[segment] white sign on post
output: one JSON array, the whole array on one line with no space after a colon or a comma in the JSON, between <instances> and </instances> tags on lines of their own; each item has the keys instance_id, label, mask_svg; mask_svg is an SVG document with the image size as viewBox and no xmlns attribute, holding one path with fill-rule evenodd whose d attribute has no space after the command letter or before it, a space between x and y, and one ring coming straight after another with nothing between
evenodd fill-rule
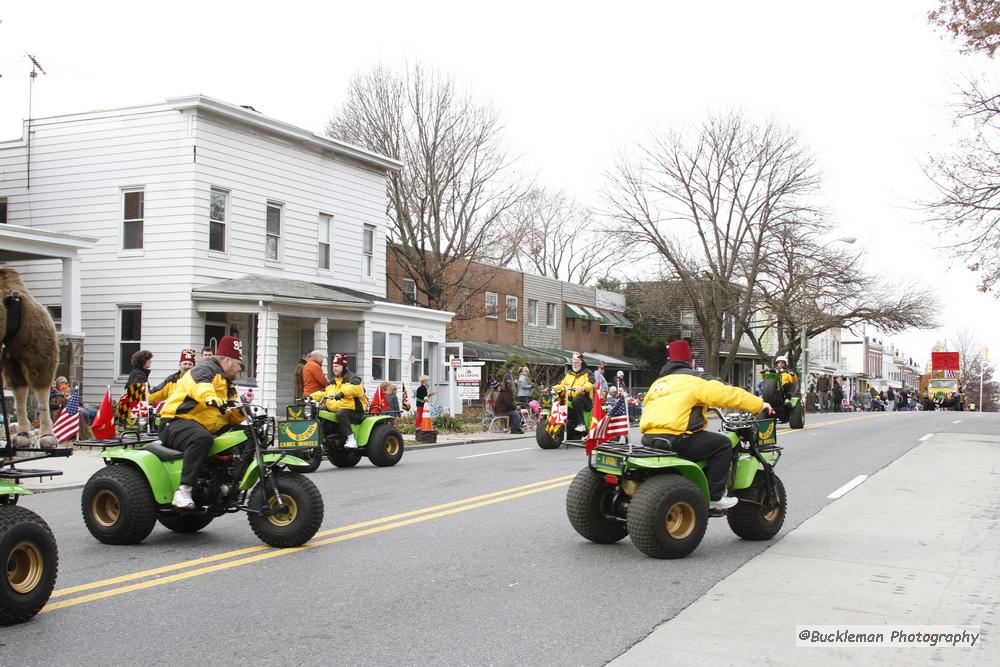
<instances>
[{"instance_id":1,"label":"white sign on post","mask_svg":"<svg viewBox=\"0 0 1000 667\"><path fill-rule=\"evenodd\" d=\"M460 384L474 384L478 386L480 384L482 368L480 367L463 366L455 370L455 379Z\"/></svg>"},{"instance_id":2,"label":"white sign on post","mask_svg":"<svg viewBox=\"0 0 1000 667\"><path fill-rule=\"evenodd\" d=\"M451 362L451 367L454 369L459 369L463 367L463 362L461 358L452 357Z\"/></svg>"}]
</instances>

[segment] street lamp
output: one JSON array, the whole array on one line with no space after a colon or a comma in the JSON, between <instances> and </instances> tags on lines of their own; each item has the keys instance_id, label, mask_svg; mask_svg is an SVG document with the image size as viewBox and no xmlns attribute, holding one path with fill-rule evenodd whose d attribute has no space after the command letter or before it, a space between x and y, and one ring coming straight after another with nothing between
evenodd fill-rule
<instances>
[{"instance_id":1,"label":"street lamp","mask_svg":"<svg viewBox=\"0 0 1000 667\"><path fill-rule=\"evenodd\" d=\"M800 388L808 383L809 354L808 347L807 329L808 323L803 321L801 336L801 347L802 349L801 362ZM822 250L834 243L854 244L858 238L851 236L846 236L829 241L819 248Z\"/></svg>"}]
</instances>

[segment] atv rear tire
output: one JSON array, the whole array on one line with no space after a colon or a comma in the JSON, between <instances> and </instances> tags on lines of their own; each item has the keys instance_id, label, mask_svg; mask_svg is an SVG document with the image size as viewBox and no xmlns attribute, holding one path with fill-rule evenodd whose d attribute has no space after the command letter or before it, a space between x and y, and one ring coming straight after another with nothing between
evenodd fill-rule
<instances>
[{"instance_id":1,"label":"atv rear tire","mask_svg":"<svg viewBox=\"0 0 1000 667\"><path fill-rule=\"evenodd\" d=\"M402 458L404 449L402 433L387 423L375 426L369 437L365 451L370 461L377 467L387 467L394 466Z\"/></svg>"},{"instance_id":2,"label":"atv rear tire","mask_svg":"<svg viewBox=\"0 0 1000 667\"><path fill-rule=\"evenodd\" d=\"M679 474L665 473L646 480L638 489L629 506L627 517L627 529L634 545L647 556L662 559L682 558L690 554L700 543L707 528L708 514L708 502L703 494L694 483Z\"/></svg>"},{"instance_id":3,"label":"atv rear tire","mask_svg":"<svg viewBox=\"0 0 1000 667\"><path fill-rule=\"evenodd\" d=\"M765 402L766 402L776 409L783 401L778 382L772 379L766 379L762 381L761 396Z\"/></svg>"},{"instance_id":4,"label":"atv rear tire","mask_svg":"<svg viewBox=\"0 0 1000 667\"><path fill-rule=\"evenodd\" d=\"M248 514L249 525L260 540L273 547L297 547L307 542L314 536L322 522L324 514L324 508L322 496L313 482L302 474L277 470L275 474L275 481L284 504L289 507L289 513L267 516L256 514ZM249 506L255 510L274 505L274 497L267 497L264 481L258 483L250 495Z\"/></svg>"},{"instance_id":5,"label":"atv rear tire","mask_svg":"<svg viewBox=\"0 0 1000 667\"><path fill-rule=\"evenodd\" d=\"M359 450L338 448L329 445L325 447L326 455L331 464L339 468L345 468L354 467L362 459L362 454Z\"/></svg>"},{"instance_id":6,"label":"atv rear tire","mask_svg":"<svg viewBox=\"0 0 1000 667\"><path fill-rule=\"evenodd\" d=\"M547 419L541 419L536 427L536 441L539 447L543 449L554 449L559 448L562 443L564 432L564 427L561 427L554 439L546 429Z\"/></svg>"},{"instance_id":7,"label":"atv rear tire","mask_svg":"<svg viewBox=\"0 0 1000 667\"><path fill-rule=\"evenodd\" d=\"M588 467L578 473L569 487L566 501L567 515L572 526L583 538L599 544L613 544L624 538L627 534L626 524L607 517L611 512L611 503L614 496L615 486L608 484L599 473L595 472Z\"/></svg>"},{"instance_id":8,"label":"atv rear tire","mask_svg":"<svg viewBox=\"0 0 1000 667\"><path fill-rule=\"evenodd\" d=\"M323 459L323 452L322 448L315 448L313 449L307 449L295 452L295 456L309 465L305 466L298 466L293 469L297 472L306 473L316 472Z\"/></svg>"},{"instance_id":9,"label":"atv rear tire","mask_svg":"<svg viewBox=\"0 0 1000 667\"><path fill-rule=\"evenodd\" d=\"M781 529L786 515L787 501L784 488L780 479L774 474L774 480L779 503L779 507L766 509L759 504L741 502L727 511L727 520L732 531L741 538L747 540L759 541L772 539ZM738 497L752 500L757 503L763 503L766 493L765 473L758 471L750 487L738 493Z\"/></svg>"},{"instance_id":10,"label":"atv rear tire","mask_svg":"<svg viewBox=\"0 0 1000 667\"><path fill-rule=\"evenodd\" d=\"M26 508L10 505L0 506L0 562L5 566L0 574L0 625L11 625L29 620L41 610L48 600L54 587L58 571L58 552L55 539L49 527L41 517Z\"/></svg>"},{"instance_id":11,"label":"atv rear tire","mask_svg":"<svg viewBox=\"0 0 1000 667\"><path fill-rule=\"evenodd\" d=\"M197 532L207 526L215 518L205 514L178 514L180 515L165 516L158 519L163 526L176 533L188 534Z\"/></svg>"},{"instance_id":12,"label":"atv rear tire","mask_svg":"<svg viewBox=\"0 0 1000 667\"><path fill-rule=\"evenodd\" d=\"M799 403L790 409L788 422L791 429L800 429L804 428L805 415L804 404L800 401Z\"/></svg>"},{"instance_id":13,"label":"atv rear tire","mask_svg":"<svg viewBox=\"0 0 1000 667\"><path fill-rule=\"evenodd\" d=\"M85 524L93 536L102 543L119 545L139 543L148 536L155 526L157 507L145 474L137 467L127 464L108 465L92 475L83 489L81 503Z\"/></svg>"}]
</instances>

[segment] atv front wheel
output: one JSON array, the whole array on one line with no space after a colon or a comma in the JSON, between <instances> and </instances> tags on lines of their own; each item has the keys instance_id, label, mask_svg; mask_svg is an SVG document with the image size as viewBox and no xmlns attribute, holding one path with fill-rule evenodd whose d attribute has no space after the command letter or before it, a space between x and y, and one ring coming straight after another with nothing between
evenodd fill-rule
<instances>
[{"instance_id":1,"label":"atv front wheel","mask_svg":"<svg viewBox=\"0 0 1000 667\"><path fill-rule=\"evenodd\" d=\"M93 474L83 489L81 503L85 524L94 537L104 544L136 544L146 538L155 526L157 508L147 478L139 468L126 464L107 466Z\"/></svg>"},{"instance_id":2,"label":"atv front wheel","mask_svg":"<svg viewBox=\"0 0 1000 667\"><path fill-rule=\"evenodd\" d=\"M375 466L382 467L394 466L402 458L404 449L402 433L386 423L375 427L369 437L366 448L366 452L369 459Z\"/></svg>"},{"instance_id":3,"label":"atv front wheel","mask_svg":"<svg viewBox=\"0 0 1000 667\"><path fill-rule=\"evenodd\" d=\"M739 498L745 498L754 502L741 502L727 511L727 520L732 531L742 539L757 541L768 540L774 537L782 527L787 507L787 502L783 485L777 474L773 476L777 498L777 505L767 499L766 479L763 472L758 471L750 487L738 493Z\"/></svg>"},{"instance_id":4,"label":"atv front wheel","mask_svg":"<svg viewBox=\"0 0 1000 667\"><path fill-rule=\"evenodd\" d=\"M636 548L649 557L664 559L683 558L692 552L701 541L707 528L708 512L708 501L694 483L678 474L667 473L655 476L642 483L630 503L627 515L627 530Z\"/></svg>"},{"instance_id":5,"label":"atv front wheel","mask_svg":"<svg viewBox=\"0 0 1000 667\"><path fill-rule=\"evenodd\" d=\"M325 448L326 455L331 464L339 468L345 468L354 467L361 460L362 456L360 450L337 448L328 444Z\"/></svg>"},{"instance_id":6,"label":"atv front wheel","mask_svg":"<svg viewBox=\"0 0 1000 667\"><path fill-rule=\"evenodd\" d=\"M599 544L613 544L627 536L627 529L624 523L610 518L615 486L608 484L600 474L595 472L588 467L578 472L569 488L566 501L567 515L572 526L583 538Z\"/></svg>"},{"instance_id":7,"label":"atv front wheel","mask_svg":"<svg viewBox=\"0 0 1000 667\"><path fill-rule=\"evenodd\" d=\"M557 449L562 443L564 427L560 427L554 438L546 429L547 419L541 419L536 426L536 441L539 447L543 449Z\"/></svg>"},{"instance_id":8,"label":"atv front wheel","mask_svg":"<svg viewBox=\"0 0 1000 667\"><path fill-rule=\"evenodd\" d=\"M174 532L185 534L195 533L207 526L214 518L205 514L180 514L161 517L158 520L163 526Z\"/></svg>"},{"instance_id":9,"label":"atv front wheel","mask_svg":"<svg viewBox=\"0 0 1000 667\"><path fill-rule=\"evenodd\" d=\"M248 514L249 525L260 540L273 547L297 547L309 541L316 533L323 520L324 508L322 496L312 481L301 474L283 471L276 471L274 477L282 502L289 509L286 513L267 516L254 513ZM266 483L262 480L254 489L249 500L249 506L254 509L273 508L277 506L276 498L270 494L270 490L265 490Z\"/></svg>"},{"instance_id":10,"label":"atv front wheel","mask_svg":"<svg viewBox=\"0 0 1000 667\"><path fill-rule=\"evenodd\" d=\"M53 534L44 519L26 508L9 505L0 507L0 563L4 564L4 575L0 575L0 625L10 625L27 621L39 612L48 600L54 587L58 570L58 550Z\"/></svg>"},{"instance_id":11,"label":"atv front wheel","mask_svg":"<svg viewBox=\"0 0 1000 667\"><path fill-rule=\"evenodd\" d=\"M805 413L804 409L804 405L801 401L791 409L789 412L788 422L791 429L800 429L804 428Z\"/></svg>"}]
</instances>

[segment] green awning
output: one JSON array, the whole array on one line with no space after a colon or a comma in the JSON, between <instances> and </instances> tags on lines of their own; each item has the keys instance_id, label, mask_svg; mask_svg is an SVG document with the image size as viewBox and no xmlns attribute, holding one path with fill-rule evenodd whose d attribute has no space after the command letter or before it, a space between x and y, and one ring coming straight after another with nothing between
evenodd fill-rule
<instances>
[{"instance_id":1,"label":"green awning","mask_svg":"<svg viewBox=\"0 0 1000 667\"><path fill-rule=\"evenodd\" d=\"M565 359L561 356L541 350L516 346L464 341L463 346L463 357L469 361L487 361L504 362L513 355L518 355L528 364L555 365L560 366L566 363Z\"/></svg>"},{"instance_id":2,"label":"green awning","mask_svg":"<svg viewBox=\"0 0 1000 667\"><path fill-rule=\"evenodd\" d=\"M623 315L614 315L620 322L619 326L622 328L634 328L634 325Z\"/></svg>"},{"instance_id":3,"label":"green awning","mask_svg":"<svg viewBox=\"0 0 1000 667\"><path fill-rule=\"evenodd\" d=\"M589 319L596 321L601 321L602 319L601 314L596 309L585 306L580 307L589 315Z\"/></svg>"},{"instance_id":4,"label":"green awning","mask_svg":"<svg viewBox=\"0 0 1000 667\"><path fill-rule=\"evenodd\" d=\"M581 307L570 304L565 304L565 317L572 319L578 319L587 320L592 319L588 313Z\"/></svg>"},{"instance_id":5,"label":"green awning","mask_svg":"<svg viewBox=\"0 0 1000 667\"><path fill-rule=\"evenodd\" d=\"M615 318L611 315L603 311L597 311L600 316L600 324L603 326L619 326Z\"/></svg>"}]
</instances>

